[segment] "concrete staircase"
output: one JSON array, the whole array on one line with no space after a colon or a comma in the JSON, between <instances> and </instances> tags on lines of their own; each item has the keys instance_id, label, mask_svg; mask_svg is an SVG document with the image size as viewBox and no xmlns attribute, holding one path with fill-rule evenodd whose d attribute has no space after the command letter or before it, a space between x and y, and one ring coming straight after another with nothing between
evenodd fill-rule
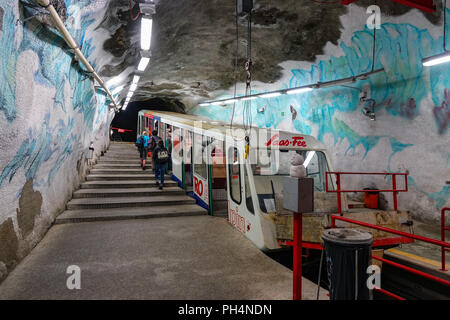
<instances>
[{"instance_id":1,"label":"concrete staircase","mask_svg":"<svg viewBox=\"0 0 450 320\"><path fill-rule=\"evenodd\" d=\"M170 175L166 175L163 191L158 189L151 166L151 161L146 166L146 171L141 169L138 152L133 144L112 142L108 151L91 170L85 182L81 184L80 189L73 193L73 199L68 202L66 211L56 218L56 224L79 222L138 219L160 217L187 216L192 215L205 215L207 211L196 204L195 200L187 196L183 189L179 188L176 182L170 179Z\"/></svg>"}]
</instances>

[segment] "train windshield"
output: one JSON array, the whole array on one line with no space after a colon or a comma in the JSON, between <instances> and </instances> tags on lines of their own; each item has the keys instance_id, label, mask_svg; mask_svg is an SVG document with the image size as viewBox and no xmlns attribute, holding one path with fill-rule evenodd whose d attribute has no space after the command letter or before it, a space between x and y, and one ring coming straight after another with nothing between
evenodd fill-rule
<instances>
[{"instance_id":1,"label":"train windshield","mask_svg":"<svg viewBox=\"0 0 450 320\"><path fill-rule=\"evenodd\" d=\"M258 159L251 164L257 194L260 207L263 212L276 212L275 204L276 194L281 195L283 190L283 177L290 175L291 159L295 153L302 155L305 160L304 165L306 169L307 178L314 178L314 188L315 192L323 192L326 190L325 183L325 173L329 170L325 154L320 151L290 150L266 150L258 152Z\"/></svg>"}]
</instances>

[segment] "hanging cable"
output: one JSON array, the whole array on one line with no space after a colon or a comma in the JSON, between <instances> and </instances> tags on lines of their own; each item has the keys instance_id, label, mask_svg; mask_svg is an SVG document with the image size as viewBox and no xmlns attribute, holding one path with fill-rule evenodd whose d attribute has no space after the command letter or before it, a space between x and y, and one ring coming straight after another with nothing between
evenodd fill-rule
<instances>
[{"instance_id":1,"label":"hanging cable","mask_svg":"<svg viewBox=\"0 0 450 320\"><path fill-rule=\"evenodd\" d=\"M443 40L443 46L444 52L447 52L446 45L446 23L447 17L446 19L447 13L446 15L447 4L447 0L444 0L444 6L443 10L444 18L444 23Z\"/></svg>"},{"instance_id":2,"label":"hanging cable","mask_svg":"<svg viewBox=\"0 0 450 320\"><path fill-rule=\"evenodd\" d=\"M246 84L246 96L251 95L252 68L253 64L251 57L251 41L252 29L251 25L252 21L251 11L247 15L248 24L247 33L248 31L247 46L247 60L245 64L245 69L247 73ZM247 159L249 154L250 142L250 132L252 124L252 115L251 111L252 103L252 99L244 101L243 118L243 124L245 132L245 153L244 158Z\"/></svg>"},{"instance_id":3,"label":"hanging cable","mask_svg":"<svg viewBox=\"0 0 450 320\"><path fill-rule=\"evenodd\" d=\"M136 21L139 17L141 13L140 11L138 12L136 17L133 17L133 13L132 11L133 7L132 6L131 0L129 0L129 6L130 10L129 11L130 17L132 21Z\"/></svg>"},{"instance_id":4,"label":"hanging cable","mask_svg":"<svg viewBox=\"0 0 450 320\"><path fill-rule=\"evenodd\" d=\"M236 0L235 13L235 18L236 38L235 61L234 68L234 100L236 97L237 93L237 89L238 71L237 73L238 65L238 57L239 51L238 53L239 47L239 33L238 12L238 0ZM232 130L233 123L234 119L236 105L236 101L234 101L233 105L231 121L230 122L230 130Z\"/></svg>"},{"instance_id":5,"label":"hanging cable","mask_svg":"<svg viewBox=\"0 0 450 320\"><path fill-rule=\"evenodd\" d=\"M372 71L371 69L372 73L374 70L375 62L376 46L376 25L373 30L373 43L372 60Z\"/></svg>"}]
</instances>

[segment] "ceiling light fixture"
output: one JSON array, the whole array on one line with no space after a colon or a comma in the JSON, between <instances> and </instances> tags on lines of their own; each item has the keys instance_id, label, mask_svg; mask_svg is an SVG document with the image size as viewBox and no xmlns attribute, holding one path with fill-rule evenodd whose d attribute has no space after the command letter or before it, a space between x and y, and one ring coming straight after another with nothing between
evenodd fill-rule
<instances>
[{"instance_id":1,"label":"ceiling light fixture","mask_svg":"<svg viewBox=\"0 0 450 320\"><path fill-rule=\"evenodd\" d=\"M139 82L140 78L141 77L136 75L133 77L132 84L137 84Z\"/></svg>"},{"instance_id":2,"label":"ceiling light fixture","mask_svg":"<svg viewBox=\"0 0 450 320\"><path fill-rule=\"evenodd\" d=\"M269 98L281 96L283 94L280 92L272 92L274 93L269 93L263 94L258 97L262 98Z\"/></svg>"},{"instance_id":3,"label":"ceiling light fixture","mask_svg":"<svg viewBox=\"0 0 450 320\"><path fill-rule=\"evenodd\" d=\"M450 62L450 53L446 53L448 52L445 53L427 58L423 59L423 66L427 66L428 67L433 66L444 63Z\"/></svg>"},{"instance_id":4,"label":"ceiling light fixture","mask_svg":"<svg viewBox=\"0 0 450 320\"><path fill-rule=\"evenodd\" d=\"M141 20L141 49L146 51L150 49L151 45L152 31L152 27L153 19L143 18Z\"/></svg>"},{"instance_id":5,"label":"ceiling light fixture","mask_svg":"<svg viewBox=\"0 0 450 320\"><path fill-rule=\"evenodd\" d=\"M286 94L287 93L289 95L293 94L297 94L313 91L313 88L309 87L307 87L303 88L295 89L291 90L287 90Z\"/></svg>"},{"instance_id":6,"label":"ceiling light fixture","mask_svg":"<svg viewBox=\"0 0 450 320\"><path fill-rule=\"evenodd\" d=\"M310 92L316 89L327 88L337 86L342 86L350 83L354 83L358 80L367 80L371 75L386 71L383 68L375 70L371 71L347 78L318 83L305 86L279 90L251 95L245 96L241 96L230 99L226 99L211 101L207 101L203 102L198 106L221 105L228 104L239 101L243 101L252 100L258 98L270 98L279 96L285 94L290 94L288 95Z\"/></svg>"},{"instance_id":7,"label":"ceiling light fixture","mask_svg":"<svg viewBox=\"0 0 450 320\"><path fill-rule=\"evenodd\" d=\"M137 87L137 84L131 84L129 91L132 92L136 91Z\"/></svg>"},{"instance_id":8,"label":"ceiling light fixture","mask_svg":"<svg viewBox=\"0 0 450 320\"><path fill-rule=\"evenodd\" d=\"M450 54L446 48L446 20L447 13L446 15L447 7L447 1L445 0L444 2L443 13L444 17L443 30L443 49L444 53L429 57L422 60L424 66L428 67L450 62Z\"/></svg>"},{"instance_id":9,"label":"ceiling light fixture","mask_svg":"<svg viewBox=\"0 0 450 320\"><path fill-rule=\"evenodd\" d=\"M147 67L150 61L150 58L146 57L142 57L138 66L138 70L141 71L145 71L145 70Z\"/></svg>"}]
</instances>

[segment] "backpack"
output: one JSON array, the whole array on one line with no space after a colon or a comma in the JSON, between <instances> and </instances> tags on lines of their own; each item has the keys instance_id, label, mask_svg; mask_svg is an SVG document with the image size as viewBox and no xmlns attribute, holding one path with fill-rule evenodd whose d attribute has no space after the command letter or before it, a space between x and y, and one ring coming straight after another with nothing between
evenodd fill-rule
<instances>
[{"instance_id":1,"label":"backpack","mask_svg":"<svg viewBox=\"0 0 450 320\"><path fill-rule=\"evenodd\" d=\"M167 149L163 147L161 147L156 150L156 161L159 163L164 163L168 162L169 158L169 153Z\"/></svg>"},{"instance_id":2,"label":"backpack","mask_svg":"<svg viewBox=\"0 0 450 320\"><path fill-rule=\"evenodd\" d=\"M152 152L153 152L153 151L156 147L158 143L161 139L159 136L153 136L150 138L150 142L149 151Z\"/></svg>"},{"instance_id":3,"label":"backpack","mask_svg":"<svg viewBox=\"0 0 450 320\"><path fill-rule=\"evenodd\" d=\"M138 140L135 144L137 148L142 149L144 148L144 141L143 136L140 136L138 139Z\"/></svg>"}]
</instances>

